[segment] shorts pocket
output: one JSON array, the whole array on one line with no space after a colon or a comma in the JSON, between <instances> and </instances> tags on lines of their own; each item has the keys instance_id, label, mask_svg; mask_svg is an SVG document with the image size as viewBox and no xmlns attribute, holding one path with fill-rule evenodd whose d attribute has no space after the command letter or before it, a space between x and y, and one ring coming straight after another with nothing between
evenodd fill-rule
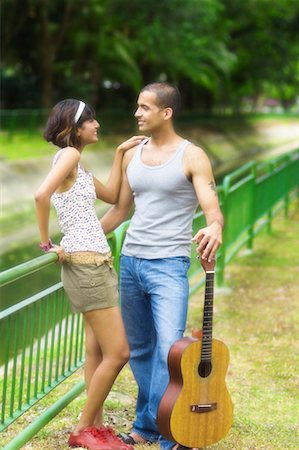
<instances>
[{"instance_id":1,"label":"shorts pocket","mask_svg":"<svg viewBox=\"0 0 299 450\"><path fill-rule=\"evenodd\" d=\"M103 275L99 276L95 276L88 278L83 278L78 280L79 284L81 288L92 288L100 286L105 286L106 282L106 277Z\"/></svg>"},{"instance_id":2,"label":"shorts pocket","mask_svg":"<svg viewBox=\"0 0 299 450\"><path fill-rule=\"evenodd\" d=\"M92 274L83 278L79 278L78 281L80 288L85 295L89 297L94 297L100 294L105 290L112 287L117 287L118 284L117 275L114 269L104 265L102 274L92 275Z\"/></svg>"}]
</instances>

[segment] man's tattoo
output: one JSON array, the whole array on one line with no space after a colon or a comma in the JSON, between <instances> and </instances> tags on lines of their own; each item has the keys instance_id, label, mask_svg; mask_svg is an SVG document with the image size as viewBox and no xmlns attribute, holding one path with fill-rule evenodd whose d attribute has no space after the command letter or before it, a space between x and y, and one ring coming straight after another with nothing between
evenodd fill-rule
<instances>
[{"instance_id":1,"label":"man's tattoo","mask_svg":"<svg viewBox=\"0 0 299 450\"><path fill-rule=\"evenodd\" d=\"M215 183L213 182L215 181L211 181L209 184L209 185L211 189L212 190L214 191L216 196L217 196L217 188Z\"/></svg>"}]
</instances>

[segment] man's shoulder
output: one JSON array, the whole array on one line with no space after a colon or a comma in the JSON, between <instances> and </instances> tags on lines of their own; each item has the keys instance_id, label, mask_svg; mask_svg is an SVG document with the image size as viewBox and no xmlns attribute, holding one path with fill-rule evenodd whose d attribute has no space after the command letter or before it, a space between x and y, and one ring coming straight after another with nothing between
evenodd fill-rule
<instances>
[{"instance_id":1,"label":"man's shoulder","mask_svg":"<svg viewBox=\"0 0 299 450\"><path fill-rule=\"evenodd\" d=\"M133 158L139 146L138 144L137 146L133 147L126 151L123 158L123 163L127 166Z\"/></svg>"},{"instance_id":2,"label":"man's shoulder","mask_svg":"<svg viewBox=\"0 0 299 450\"><path fill-rule=\"evenodd\" d=\"M207 156L206 152L200 147L191 142L189 142L186 148L185 154L188 159L192 159L197 158L195 159L202 158L206 158Z\"/></svg>"},{"instance_id":3,"label":"man's shoulder","mask_svg":"<svg viewBox=\"0 0 299 450\"><path fill-rule=\"evenodd\" d=\"M204 172L210 167L210 163L209 158L206 152L200 147L192 143L190 143L186 148L184 156L184 164L185 170L188 176L192 176L196 174Z\"/></svg>"}]
</instances>

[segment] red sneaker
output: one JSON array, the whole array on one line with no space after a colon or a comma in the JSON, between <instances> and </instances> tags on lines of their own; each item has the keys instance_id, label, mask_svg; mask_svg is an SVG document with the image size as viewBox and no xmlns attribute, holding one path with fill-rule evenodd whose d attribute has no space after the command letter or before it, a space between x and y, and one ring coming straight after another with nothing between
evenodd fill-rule
<instances>
[{"instance_id":1,"label":"red sneaker","mask_svg":"<svg viewBox=\"0 0 299 450\"><path fill-rule=\"evenodd\" d=\"M98 431L99 435L103 435L109 443L112 447L113 445L114 450L134 450L133 446L125 443L117 436L116 435L114 431L111 427L107 427L103 426L100 428L98 428Z\"/></svg>"},{"instance_id":2,"label":"red sneaker","mask_svg":"<svg viewBox=\"0 0 299 450\"><path fill-rule=\"evenodd\" d=\"M86 448L90 450L115 450L115 449L104 435L99 435L98 429L94 427L87 427L82 430L77 434L71 433L67 444L71 447L81 447Z\"/></svg>"}]
</instances>

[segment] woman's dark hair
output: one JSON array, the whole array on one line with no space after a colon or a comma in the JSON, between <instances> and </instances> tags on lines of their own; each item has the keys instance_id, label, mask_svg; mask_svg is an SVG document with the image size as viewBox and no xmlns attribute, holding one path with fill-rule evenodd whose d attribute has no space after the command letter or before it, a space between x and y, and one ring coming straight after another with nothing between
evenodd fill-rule
<instances>
[{"instance_id":1,"label":"woman's dark hair","mask_svg":"<svg viewBox=\"0 0 299 450\"><path fill-rule=\"evenodd\" d=\"M46 141L51 142L55 145L61 148L68 146L79 148L81 144L80 138L77 134L77 130L86 120L95 119L95 111L87 104L86 104L78 121L75 124L75 116L80 103L79 100L73 99L67 99L61 101L54 106L49 116L43 135Z\"/></svg>"}]
</instances>

